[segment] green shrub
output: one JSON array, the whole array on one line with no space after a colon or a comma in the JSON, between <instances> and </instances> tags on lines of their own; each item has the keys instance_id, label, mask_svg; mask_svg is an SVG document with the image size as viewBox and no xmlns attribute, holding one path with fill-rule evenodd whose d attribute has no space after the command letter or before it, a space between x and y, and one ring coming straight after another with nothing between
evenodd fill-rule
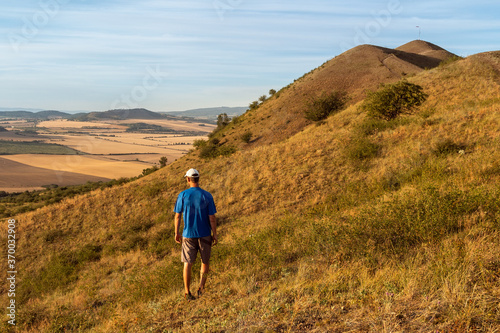
<instances>
[{"instance_id":1,"label":"green shrub","mask_svg":"<svg viewBox=\"0 0 500 333\"><path fill-rule=\"evenodd\" d=\"M200 139L196 139L198 140L194 140L193 145L193 147L198 148L198 149L203 147L206 146L207 142L206 140Z\"/></svg>"},{"instance_id":2,"label":"green shrub","mask_svg":"<svg viewBox=\"0 0 500 333\"><path fill-rule=\"evenodd\" d=\"M220 140L215 138L215 139L210 140L207 145L203 146L200 150L199 156L206 159L211 158L215 158L219 156L228 156L232 154L236 151L236 148L232 146L228 145L220 145Z\"/></svg>"},{"instance_id":3,"label":"green shrub","mask_svg":"<svg viewBox=\"0 0 500 333\"><path fill-rule=\"evenodd\" d=\"M149 168L143 169L142 175L145 176L150 174L160 169L155 165L153 167Z\"/></svg>"},{"instance_id":4,"label":"green shrub","mask_svg":"<svg viewBox=\"0 0 500 333\"><path fill-rule=\"evenodd\" d=\"M252 132L248 131L246 132L242 135L241 136L242 141L246 142L244 143L249 143L252 137Z\"/></svg>"},{"instance_id":5,"label":"green shrub","mask_svg":"<svg viewBox=\"0 0 500 333\"><path fill-rule=\"evenodd\" d=\"M340 111L344 108L347 101L347 93L337 91L332 93L328 94L323 93L320 97L316 99L309 102L304 111L305 118L312 121L320 121L325 119L332 114Z\"/></svg>"},{"instance_id":6,"label":"green shrub","mask_svg":"<svg viewBox=\"0 0 500 333\"><path fill-rule=\"evenodd\" d=\"M218 152L218 156L229 156L236 152L236 148L232 146L227 145L225 146L219 147Z\"/></svg>"},{"instance_id":7,"label":"green shrub","mask_svg":"<svg viewBox=\"0 0 500 333\"><path fill-rule=\"evenodd\" d=\"M253 102L249 104L249 108L250 110L254 110L258 108L259 106L259 102L257 101L253 101Z\"/></svg>"},{"instance_id":8,"label":"green shrub","mask_svg":"<svg viewBox=\"0 0 500 333\"><path fill-rule=\"evenodd\" d=\"M212 144L208 144L204 146L200 149L200 151L199 156L203 158L213 158L218 156L217 148L218 147Z\"/></svg>"},{"instance_id":9,"label":"green shrub","mask_svg":"<svg viewBox=\"0 0 500 333\"><path fill-rule=\"evenodd\" d=\"M241 116L234 116L231 121L232 124L235 125L241 123L243 119L243 115L239 115Z\"/></svg>"},{"instance_id":10,"label":"green shrub","mask_svg":"<svg viewBox=\"0 0 500 333\"><path fill-rule=\"evenodd\" d=\"M386 120L390 120L395 118L404 113L409 113L415 108L419 106L427 99L428 95L423 92L423 88L421 86L407 82L405 79L397 83L388 85L383 85L381 89L375 92L369 92L365 100L361 106L362 110L367 112L369 116Z\"/></svg>"}]
</instances>

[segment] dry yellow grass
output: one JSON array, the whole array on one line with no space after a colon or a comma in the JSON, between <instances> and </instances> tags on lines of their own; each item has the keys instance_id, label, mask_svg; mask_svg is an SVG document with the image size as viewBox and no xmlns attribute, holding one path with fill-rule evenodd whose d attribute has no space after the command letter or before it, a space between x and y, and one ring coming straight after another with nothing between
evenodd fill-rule
<instances>
[{"instance_id":1,"label":"dry yellow grass","mask_svg":"<svg viewBox=\"0 0 500 333\"><path fill-rule=\"evenodd\" d=\"M411 77L431 96L418 113L367 134L362 132L369 120L355 105L278 143L241 150L232 156L203 161L193 153L148 176L120 187L97 191L19 216L19 232L27 236L19 241L19 250L32 261L20 267L20 279L33 278L32 283L45 291L22 297L27 300L20 315L27 332L50 332L61 328L97 332L201 332L306 332L498 332L500 285L499 185L500 178L498 125L499 87L494 59L471 58ZM202 174L202 187L212 192L218 208L220 243L214 250L211 274L204 297L188 304L183 300L179 248L173 240L173 206L177 193L186 187L182 174L190 167L196 167ZM99 259L77 263L76 279L62 284L51 283L48 273L65 279L63 260L65 254L78 258L90 246L100 246ZM349 154L361 138L381 146L378 154L360 161ZM447 139L463 141L466 149L438 156L435 146ZM482 86L483 92L469 99L470 87Z\"/></svg>"}]
</instances>

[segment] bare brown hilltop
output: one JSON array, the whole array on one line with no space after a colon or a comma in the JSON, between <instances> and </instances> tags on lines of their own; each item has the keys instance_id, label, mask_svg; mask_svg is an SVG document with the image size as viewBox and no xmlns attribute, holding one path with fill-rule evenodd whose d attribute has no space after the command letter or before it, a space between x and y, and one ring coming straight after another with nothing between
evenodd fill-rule
<instances>
[{"instance_id":1,"label":"bare brown hilltop","mask_svg":"<svg viewBox=\"0 0 500 333\"><path fill-rule=\"evenodd\" d=\"M455 55L440 47L432 43L421 40L415 40L396 48L396 50L403 51L409 53L417 54L425 56L431 61L435 59L438 65L441 61ZM437 65L432 66L432 62L428 66L433 67Z\"/></svg>"},{"instance_id":2,"label":"bare brown hilltop","mask_svg":"<svg viewBox=\"0 0 500 333\"><path fill-rule=\"evenodd\" d=\"M251 146L266 144L283 140L297 133L310 123L303 115L303 109L309 101L324 93L330 93L334 91L342 91L347 93L351 104L356 103L364 98L368 90L375 90L380 84L395 82L408 75L413 75L425 70L438 66L440 62L456 55L434 44L420 40L416 40L394 49L370 45L361 45L347 51L325 63L283 89L263 103L257 109L243 115L237 125L239 129L235 131L234 126L230 126L221 134L223 138L222 143L228 143L242 146L235 134L251 130L254 138Z\"/></svg>"}]
</instances>

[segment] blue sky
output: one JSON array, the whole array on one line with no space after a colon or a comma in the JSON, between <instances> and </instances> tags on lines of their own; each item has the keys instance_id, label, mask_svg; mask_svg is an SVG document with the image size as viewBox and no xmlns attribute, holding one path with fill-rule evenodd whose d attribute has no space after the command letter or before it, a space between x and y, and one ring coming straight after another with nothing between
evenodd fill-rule
<instances>
[{"instance_id":1,"label":"blue sky","mask_svg":"<svg viewBox=\"0 0 500 333\"><path fill-rule=\"evenodd\" d=\"M348 2L335 0L286 1L240 0L148 0L142 1L120 0L59 0L15 1L3 1L0 17L0 106L45 109L103 111L114 108L142 107L155 111L169 111L218 106L246 106L271 89L278 90L342 52L360 44L371 44L394 48L418 38L420 26L421 38L462 56L500 49L500 2L487 0L466 1L352 0Z\"/></svg>"}]
</instances>

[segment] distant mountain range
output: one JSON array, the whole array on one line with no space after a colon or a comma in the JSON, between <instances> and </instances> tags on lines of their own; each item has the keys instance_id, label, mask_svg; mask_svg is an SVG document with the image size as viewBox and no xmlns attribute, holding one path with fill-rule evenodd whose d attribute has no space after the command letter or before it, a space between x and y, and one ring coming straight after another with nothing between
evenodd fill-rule
<instances>
[{"instance_id":1,"label":"distant mountain range","mask_svg":"<svg viewBox=\"0 0 500 333\"><path fill-rule=\"evenodd\" d=\"M62 118L69 118L74 115L68 113L57 111L49 110L33 112L31 111L26 111L0 111L0 118L8 118L31 119L39 119Z\"/></svg>"},{"instance_id":2,"label":"distant mountain range","mask_svg":"<svg viewBox=\"0 0 500 333\"><path fill-rule=\"evenodd\" d=\"M165 118L162 114L144 109L140 108L138 109L120 109L110 110L103 112L97 112L83 113L72 115L71 119L86 121L99 120L112 119L116 120L135 119L161 119Z\"/></svg>"},{"instance_id":3,"label":"distant mountain range","mask_svg":"<svg viewBox=\"0 0 500 333\"><path fill-rule=\"evenodd\" d=\"M143 108L131 109L119 109L100 112L85 112L74 114L54 110L34 111L21 110L19 111L0 111L0 118L13 119L11 118L22 119L37 119L41 120L45 119L58 118L86 121L112 119L116 120L135 119L164 119L173 118L178 119L179 117L184 118L192 118L211 121L216 120L219 114L225 113L229 116L235 116L243 114L247 108L245 107L216 107L214 108L202 108L190 110L173 112L154 112Z\"/></svg>"}]
</instances>

